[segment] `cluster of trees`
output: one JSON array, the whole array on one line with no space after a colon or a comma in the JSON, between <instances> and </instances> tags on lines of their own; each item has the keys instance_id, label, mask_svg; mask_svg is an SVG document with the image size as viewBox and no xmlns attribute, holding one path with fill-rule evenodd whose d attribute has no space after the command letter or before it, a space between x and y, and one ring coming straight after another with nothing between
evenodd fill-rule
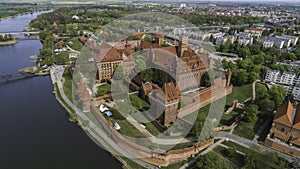
<instances>
[{"instance_id":1,"label":"cluster of trees","mask_svg":"<svg viewBox=\"0 0 300 169\"><path fill-rule=\"evenodd\" d=\"M252 122L257 120L258 114L262 111L266 113L272 113L273 111L274 110L284 102L286 96L286 92L283 86L274 86L269 89L271 90L267 90L267 88L262 85L258 85L256 88L256 97L255 104L252 104L246 107L245 112L246 112L244 117L243 120L247 122Z\"/></svg>"},{"instance_id":2,"label":"cluster of trees","mask_svg":"<svg viewBox=\"0 0 300 169\"><path fill-rule=\"evenodd\" d=\"M197 162L196 166L200 169L213 169L211 168L218 169L230 169L233 167L226 161L227 160L218 154L212 151L212 152L209 153L203 156L200 156L200 157Z\"/></svg>"},{"instance_id":3,"label":"cluster of trees","mask_svg":"<svg viewBox=\"0 0 300 169\"><path fill-rule=\"evenodd\" d=\"M259 58L262 56L258 55L257 56L251 57L249 57L243 60L237 61L237 63L235 65L234 63L230 61L222 60L222 63L220 63L220 59L217 63L216 61L216 64L222 64L223 68L226 69L230 68L233 74L232 75L232 82L235 86L239 86L254 82L255 80L260 79L260 75L261 75L265 74L268 69L260 63Z\"/></svg>"},{"instance_id":4,"label":"cluster of trees","mask_svg":"<svg viewBox=\"0 0 300 169\"><path fill-rule=\"evenodd\" d=\"M232 81L234 85L243 85L248 83L252 83L255 80L260 78L264 76L269 68L277 70L281 72L287 71L291 71L291 67L287 65L279 65L275 63L279 60L293 60L300 59L300 50L297 50L292 53L290 52L280 52L280 50L275 48L264 48L260 45L246 46L241 46L237 43L231 44L226 42L226 43L220 46L219 51L224 52L236 53L244 60L240 60L235 64L229 61L223 60L221 65L216 66L222 66L226 69L231 68L233 75ZM296 74L300 74L300 69L294 67L293 70ZM220 64L220 60L219 62L215 64Z\"/></svg>"},{"instance_id":5,"label":"cluster of trees","mask_svg":"<svg viewBox=\"0 0 300 169\"><path fill-rule=\"evenodd\" d=\"M42 60L42 63L48 65L52 65L53 63L52 50L53 38L51 32L47 31L41 31L39 36L41 41L43 44L42 48L40 50L39 56Z\"/></svg>"},{"instance_id":6,"label":"cluster of trees","mask_svg":"<svg viewBox=\"0 0 300 169\"><path fill-rule=\"evenodd\" d=\"M222 16L205 14L193 13L178 13L177 15L187 20L193 24L196 25L216 25L237 24L248 24L252 25L254 23L258 23L265 22L265 20L264 18L256 17L252 17L230 16Z\"/></svg>"},{"instance_id":7,"label":"cluster of trees","mask_svg":"<svg viewBox=\"0 0 300 169\"><path fill-rule=\"evenodd\" d=\"M259 108L264 111L267 112L271 112L277 107L282 104L285 99L286 95L286 92L283 86L274 86L269 89L271 90L267 90L264 86L260 85L257 85L256 90L256 104L259 105Z\"/></svg>"},{"instance_id":8,"label":"cluster of trees","mask_svg":"<svg viewBox=\"0 0 300 169\"><path fill-rule=\"evenodd\" d=\"M14 16L20 14L31 12L31 13L37 11L44 10L48 10L52 7L49 5L40 5L42 4L37 5L36 3L29 4L31 3L0 3L1 8L0 13L0 19L3 18L11 16Z\"/></svg>"},{"instance_id":9,"label":"cluster of trees","mask_svg":"<svg viewBox=\"0 0 300 169\"><path fill-rule=\"evenodd\" d=\"M5 35L0 35L0 42L4 42L13 40L13 36L10 34L3 34Z\"/></svg>"},{"instance_id":10,"label":"cluster of trees","mask_svg":"<svg viewBox=\"0 0 300 169\"><path fill-rule=\"evenodd\" d=\"M278 169L287 168L287 162L282 158L277 155L279 154L273 153L262 153L252 150L248 153L247 153L244 159L244 164L246 164L242 167L245 169L260 168L266 168Z\"/></svg>"},{"instance_id":11,"label":"cluster of trees","mask_svg":"<svg viewBox=\"0 0 300 169\"><path fill-rule=\"evenodd\" d=\"M76 33L81 30L89 30L94 32L102 26L110 22L115 19L119 18L126 15L126 13L122 11L96 11L84 10L76 8L71 8L63 7L65 8L60 8L52 12L40 15L30 23L30 27L31 26L40 30L44 30L45 28L50 29L51 29L53 23L56 22L58 26L56 33L67 33L72 35L72 33ZM78 19L73 18L74 15L78 16Z\"/></svg>"}]
</instances>

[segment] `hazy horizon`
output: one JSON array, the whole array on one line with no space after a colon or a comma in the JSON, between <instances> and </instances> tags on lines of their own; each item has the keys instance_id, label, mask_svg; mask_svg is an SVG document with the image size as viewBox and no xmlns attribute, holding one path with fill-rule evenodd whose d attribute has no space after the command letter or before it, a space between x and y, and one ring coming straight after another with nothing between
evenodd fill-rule
<instances>
[{"instance_id":1,"label":"hazy horizon","mask_svg":"<svg viewBox=\"0 0 300 169\"><path fill-rule=\"evenodd\" d=\"M147 1L168 2L187 2L185 3L194 2L250 2L270 3L274 2L281 3L300 3L300 0L134 0L137 1ZM68 1L91 1L95 2L119 1L117 0L0 0L0 2L15 3L30 3L43 2ZM120 0L120 2L129 1L133 1L131 0Z\"/></svg>"}]
</instances>

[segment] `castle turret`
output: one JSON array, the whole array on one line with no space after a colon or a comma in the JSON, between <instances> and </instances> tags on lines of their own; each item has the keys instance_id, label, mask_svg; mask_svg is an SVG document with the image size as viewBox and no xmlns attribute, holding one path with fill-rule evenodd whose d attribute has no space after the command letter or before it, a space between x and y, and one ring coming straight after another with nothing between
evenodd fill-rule
<instances>
[{"instance_id":1,"label":"castle turret","mask_svg":"<svg viewBox=\"0 0 300 169\"><path fill-rule=\"evenodd\" d=\"M230 86L231 82L231 79L232 73L230 68L228 68L225 73L226 79L226 87Z\"/></svg>"},{"instance_id":2,"label":"castle turret","mask_svg":"<svg viewBox=\"0 0 300 169\"><path fill-rule=\"evenodd\" d=\"M188 48L189 45L188 40L188 36L182 36L180 37L179 50L179 54L180 56L178 57L182 57L184 53Z\"/></svg>"},{"instance_id":3,"label":"castle turret","mask_svg":"<svg viewBox=\"0 0 300 169\"><path fill-rule=\"evenodd\" d=\"M55 21L52 26L53 26L53 29L57 29L57 25Z\"/></svg>"},{"instance_id":4,"label":"castle turret","mask_svg":"<svg viewBox=\"0 0 300 169\"><path fill-rule=\"evenodd\" d=\"M155 42L160 46L164 43L164 39L163 35L159 34L158 33L155 37Z\"/></svg>"}]
</instances>

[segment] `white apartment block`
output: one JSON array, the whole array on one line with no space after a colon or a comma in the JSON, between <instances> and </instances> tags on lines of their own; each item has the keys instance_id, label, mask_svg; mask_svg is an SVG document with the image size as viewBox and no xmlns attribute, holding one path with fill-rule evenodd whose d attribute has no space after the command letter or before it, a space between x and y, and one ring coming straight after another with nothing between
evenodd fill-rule
<instances>
[{"instance_id":1,"label":"white apartment block","mask_svg":"<svg viewBox=\"0 0 300 169\"><path fill-rule=\"evenodd\" d=\"M275 46L280 49L282 49L284 47L285 41L282 39L273 37L270 37L262 39L264 49L265 48L269 48Z\"/></svg>"},{"instance_id":2,"label":"white apartment block","mask_svg":"<svg viewBox=\"0 0 300 169\"><path fill-rule=\"evenodd\" d=\"M240 37L238 42L239 44L244 46L248 45L252 45L253 43L253 38L251 37Z\"/></svg>"},{"instance_id":3,"label":"white apartment block","mask_svg":"<svg viewBox=\"0 0 300 169\"><path fill-rule=\"evenodd\" d=\"M288 47L286 48L290 47L292 41L291 38L289 38L285 36L276 36L276 40L277 39L284 41L284 47Z\"/></svg>"},{"instance_id":4,"label":"white apartment block","mask_svg":"<svg viewBox=\"0 0 300 169\"><path fill-rule=\"evenodd\" d=\"M263 43L263 47L266 48L270 48L274 46L274 42L270 40L264 40Z\"/></svg>"},{"instance_id":5,"label":"white apartment block","mask_svg":"<svg viewBox=\"0 0 300 169\"><path fill-rule=\"evenodd\" d=\"M287 85L293 85L294 83L294 82L296 75L297 74L289 72L285 72L281 75L279 83Z\"/></svg>"},{"instance_id":6,"label":"white apartment block","mask_svg":"<svg viewBox=\"0 0 300 169\"><path fill-rule=\"evenodd\" d=\"M300 75L297 79L296 76L296 74L291 72L285 72L281 75L279 71L277 70L268 70L266 74L265 81L274 83L283 84L285 89L287 93L291 93L293 95L294 99L300 101Z\"/></svg>"},{"instance_id":7,"label":"white apartment block","mask_svg":"<svg viewBox=\"0 0 300 169\"><path fill-rule=\"evenodd\" d=\"M265 81L270 82L274 82L275 84L278 80L279 78L280 80L280 71L276 70L268 70L265 77Z\"/></svg>"},{"instance_id":8,"label":"white apartment block","mask_svg":"<svg viewBox=\"0 0 300 169\"><path fill-rule=\"evenodd\" d=\"M261 28L248 28L247 30L246 28L244 32L248 33L252 33L251 34L252 37L256 36L257 37L261 37L262 35L263 29Z\"/></svg>"}]
</instances>

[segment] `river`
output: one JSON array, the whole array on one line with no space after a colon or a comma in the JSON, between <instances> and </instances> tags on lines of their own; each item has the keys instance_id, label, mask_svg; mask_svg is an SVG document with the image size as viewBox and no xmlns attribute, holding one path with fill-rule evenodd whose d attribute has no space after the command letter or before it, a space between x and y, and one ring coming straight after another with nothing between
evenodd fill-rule
<instances>
[{"instance_id":1,"label":"river","mask_svg":"<svg viewBox=\"0 0 300 169\"><path fill-rule=\"evenodd\" d=\"M68 115L64 108L58 102L53 94L53 86L49 76L38 77L5 83L0 84L0 169L100 169L104 168L111 169L117 169L122 168L120 163L109 153L99 147L87 136L83 130L75 124L68 121ZM38 54L39 50L42 45L39 40L20 40L18 44L11 46L4 46L0 47L0 75L15 73L22 68L36 64L30 61L29 56ZM28 14L0 21L0 32L15 31L21 31L27 28L26 24L41 13L35 13L33 14Z\"/></svg>"}]
</instances>

